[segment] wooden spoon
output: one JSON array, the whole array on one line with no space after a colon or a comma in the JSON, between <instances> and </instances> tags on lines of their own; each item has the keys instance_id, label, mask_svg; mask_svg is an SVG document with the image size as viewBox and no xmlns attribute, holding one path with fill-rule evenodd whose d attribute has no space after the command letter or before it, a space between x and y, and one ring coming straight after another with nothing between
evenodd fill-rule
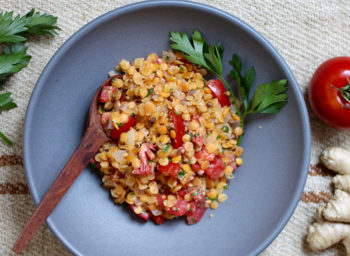
<instances>
[{"instance_id":1,"label":"wooden spoon","mask_svg":"<svg viewBox=\"0 0 350 256\"><path fill-rule=\"evenodd\" d=\"M82 171L96 153L102 144L110 140L109 138L103 129L101 124L100 115L98 112L98 96L103 86L109 85L112 79L117 77L120 78L121 74L107 79L100 87L95 94L90 106L87 129L78 147L66 164L43 198L15 243L12 249L15 253L20 253L36 233L40 227L57 205Z\"/></svg>"}]
</instances>

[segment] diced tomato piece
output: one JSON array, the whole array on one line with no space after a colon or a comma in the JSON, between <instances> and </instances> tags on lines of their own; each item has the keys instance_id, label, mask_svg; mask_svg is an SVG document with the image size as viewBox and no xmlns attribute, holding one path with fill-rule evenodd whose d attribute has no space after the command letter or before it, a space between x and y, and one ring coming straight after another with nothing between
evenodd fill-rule
<instances>
[{"instance_id":1,"label":"diced tomato piece","mask_svg":"<svg viewBox=\"0 0 350 256\"><path fill-rule=\"evenodd\" d=\"M181 216L187 213L188 209L188 205L186 201L184 199L180 198L178 198L175 204L175 206L171 207L169 211L172 214L177 216Z\"/></svg>"},{"instance_id":2,"label":"diced tomato piece","mask_svg":"<svg viewBox=\"0 0 350 256\"><path fill-rule=\"evenodd\" d=\"M185 134L185 127L184 122L181 116L176 114L174 111L171 111L170 114L174 127L175 133L176 131L176 136L173 141L173 144L174 148L178 148L182 146L183 143L182 138Z\"/></svg>"},{"instance_id":3,"label":"diced tomato piece","mask_svg":"<svg viewBox=\"0 0 350 256\"><path fill-rule=\"evenodd\" d=\"M204 170L206 174L207 175L208 175L210 179L214 180L218 179L221 175L225 168L225 165L222 159L218 157L213 161L211 162L207 169Z\"/></svg>"},{"instance_id":4,"label":"diced tomato piece","mask_svg":"<svg viewBox=\"0 0 350 256\"><path fill-rule=\"evenodd\" d=\"M194 224L199 222L203 216L207 208L205 208L205 199L201 199L203 200L191 202L190 205L190 211L187 212L186 217L188 224Z\"/></svg>"},{"instance_id":5,"label":"diced tomato piece","mask_svg":"<svg viewBox=\"0 0 350 256\"><path fill-rule=\"evenodd\" d=\"M152 220L157 224L160 225L164 223L166 219L162 216L157 216L151 215Z\"/></svg>"},{"instance_id":6,"label":"diced tomato piece","mask_svg":"<svg viewBox=\"0 0 350 256\"><path fill-rule=\"evenodd\" d=\"M117 90L118 89L112 86L103 86L98 99L100 102L105 103L111 100L111 96L110 92L115 93Z\"/></svg>"},{"instance_id":7,"label":"diced tomato piece","mask_svg":"<svg viewBox=\"0 0 350 256\"><path fill-rule=\"evenodd\" d=\"M191 167L192 170L197 173L202 170L201 167L202 166L198 163L194 163L196 164L192 164Z\"/></svg>"},{"instance_id":8,"label":"diced tomato piece","mask_svg":"<svg viewBox=\"0 0 350 256\"><path fill-rule=\"evenodd\" d=\"M203 149L200 151L195 153L195 156L196 158L204 161L204 160L209 161L213 161L215 158L215 154L213 153L209 153L205 150L207 149Z\"/></svg>"},{"instance_id":9,"label":"diced tomato piece","mask_svg":"<svg viewBox=\"0 0 350 256\"><path fill-rule=\"evenodd\" d=\"M141 145L141 147L139 151L139 156L141 163L141 167L133 171L133 174L138 175L152 174L153 171L148 163L148 160L152 160L155 158L155 154L153 153L151 149L155 150L154 149L154 145L153 145L145 143Z\"/></svg>"},{"instance_id":10,"label":"diced tomato piece","mask_svg":"<svg viewBox=\"0 0 350 256\"><path fill-rule=\"evenodd\" d=\"M112 139L117 140L119 139L121 134L124 132L130 131L129 130L130 128L136 125L136 119L132 116L131 115L126 123L125 123L117 129L114 126L110 134Z\"/></svg>"},{"instance_id":11,"label":"diced tomato piece","mask_svg":"<svg viewBox=\"0 0 350 256\"><path fill-rule=\"evenodd\" d=\"M189 192L185 189L182 189L178 191L177 193L181 198L185 198L183 197Z\"/></svg>"},{"instance_id":12,"label":"diced tomato piece","mask_svg":"<svg viewBox=\"0 0 350 256\"><path fill-rule=\"evenodd\" d=\"M195 135L192 140L193 142L200 146L204 145L205 137L203 134L198 135L200 136Z\"/></svg>"},{"instance_id":13,"label":"diced tomato piece","mask_svg":"<svg viewBox=\"0 0 350 256\"><path fill-rule=\"evenodd\" d=\"M207 85L208 87L211 91L213 96L217 98L219 102L222 107L231 105L230 98L224 93L227 91L222 82L220 79L214 79L216 80L211 80L207 82Z\"/></svg>"},{"instance_id":14,"label":"diced tomato piece","mask_svg":"<svg viewBox=\"0 0 350 256\"><path fill-rule=\"evenodd\" d=\"M134 205L129 205L130 209L132 209L134 213L144 220L147 221L148 221L151 216L147 211L145 211L139 214L136 214L134 209L135 209L136 206L133 204Z\"/></svg>"},{"instance_id":15,"label":"diced tomato piece","mask_svg":"<svg viewBox=\"0 0 350 256\"><path fill-rule=\"evenodd\" d=\"M159 205L163 208L165 207L164 204L164 200L166 199L166 195L164 194L160 194L160 193L156 195L157 200ZM162 197L165 196L165 198Z\"/></svg>"},{"instance_id":16,"label":"diced tomato piece","mask_svg":"<svg viewBox=\"0 0 350 256\"><path fill-rule=\"evenodd\" d=\"M101 116L101 124L103 127L107 126L110 116L111 112L104 112Z\"/></svg>"},{"instance_id":17,"label":"diced tomato piece","mask_svg":"<svg viewBox=\"0 0 350 256\"><path fill-rule=\"evenodd\" d=\"M201 187L199 186L192 186L194 187L190 187L187 189L190 194L191 194L193 199L196 201L203 199L205 195L205 193Z\"/></svg>"},{"instance_id":18,"label":"diced tomato piece","mask_svg":"<svg viewBox=\"0 0 350 256\"><path fill-rule=\"evenodd\" d=\"M168 175L177 179L180 168L180 164L176 163L177 164L170 162L169 163L167 166L162 166L158 164L157 169L159 171L166 175Z\"/></svg>"}]
</instances>

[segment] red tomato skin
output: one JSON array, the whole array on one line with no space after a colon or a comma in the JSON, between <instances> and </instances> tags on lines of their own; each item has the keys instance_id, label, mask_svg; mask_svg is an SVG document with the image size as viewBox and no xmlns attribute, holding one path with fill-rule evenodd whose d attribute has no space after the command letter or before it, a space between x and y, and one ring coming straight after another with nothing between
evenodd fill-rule
<instances>
[{"instance_id":1,"label":"red tomato skin","mask_svg":"<svg viewBox=\"0 0 350 256\"><path fill-rule=\"evenodd\" d=\"M180 168L180 164L177 163L175 164L171 162L166 166L162 166L158 164L157 166L157 170L161 172L166 175L168 175L177 179Z\"/></svg>"},{"instance_id":2,"label":"red tomato skin","mask_svg":"<svg viewBox=\"0 0 350 256\"><path fill-rule=\"evenodd\" d=\"M202 150L195 153L195 157L198 159L202 160L213 161L215 158L215 154L213 153L208 153L204 147Z\"/></svg>"},{"instance_id":3,"label":"red tomato skin","mask_svg":"<svg viewBox=\"0 0 350 256\"><path fill-rule=\"evenodd\" d=\"M195 202L195 201L190 203L190 211L188 211L186 215L187 223L191 225L199 222L203 216L207 208L205 208L205 199L202 199L202 200Z\"/></svg>"},{"instance_id":4,"label":"red tomato skin","mask_svg":"<svg viewBox=\"0 0 350 256\"><path fill-rule=\"evenodd\" d=\"M165 218L161 216L157 216L151 215L152 220L157 224L160 225L164 223L166 219Z\"/></svg>"},{"instance_id":5,"label":"red tomato skin","mask_svg":"<svg viewBox=\"0 0 350 256\"><path fill-rule=\"evenodd\" d=\"M174 148L178 148L182 146L183 144L182 138L185 134L185 127L184 122L181 116L174 113L176 112L172 111L171 111L170 115L173 123L175 132L176 132L176 136L174 140L173 139L173 144Z\"/></svg>"},{"instance_id":6,"label":"red tomato skin","mask_svg":"<svg viewBox=\"0 0 350 256\"><path fill-rule=\"evenodd\" d=\"M222 107L231 105L230 98L224 93L227 91L222 82L220 79L216 79L214 80L210 80L207 82L207 86L211 91L213 96L217 98L219 102Z\"/></svg>"},{"instance_id":7,"label":"red tomato skin","mask_svg":"<svg viewBox=\"0 0 350 256\"><path fill-rule=\"evenodd\" d=\"M213 161L212 161L205 171L206 175L211 179L214 180L218 179L221 175L225 168L225 165L222 159L221 158L217 158Z\"/></svg>"},{"instance_id":8,"label":"red tomato skin","mask_svg":"<svg viewBox=\"0 0 350 256\"><path fill-rule=\"evenodd\" d=\"M102 89L98 100L102 103L105 103L111 100L110 96L109 95L109 91L112 91L112 93L115 93L117 90L118 89L112 86L103 86L103 88Z\"/></svg>"},{"instance_id":9,"label":"red tomato skin","mask_svg":"<svg viewBox=\"0 0 350 256\"><path fill-rule=\"evenodd\" d=\"M345 108L350 106L350 104L345 102L342 98L339 91L331 87L331 85L338 88L344 87L347 83L347 77L350 77L350 57L336 57L326 61L319 66L312 77L308 93L309 93L309 100L312 108L317 117L326 124L332 127L344 130L350 130L350 109Z\"/></svg>"},{"instance_id":10,"label":"red tomato skin","mask_svg":"<svg viewBox=\"0 0 350 256\"><path fill-rule=\"evenodd\" d=\"M128 121L121 126L118 130L114 127L112 129L110 134L112 139L117 140L119 140L120 136L123 132L125 132L129 131L130 128L136 125L136 119L134 117L130 116Z\"/></svg>"},{"instance_id":11,"label":"red tomato skin","mask_svg":"<svg viewBox=\"0 0 350 256\"><path fill-rule=\"evenodd\" d=\"M193 164L191 165L191 169L196 173L197 173L202 170L201 167L202 166L198 163Z\"/></svg>"},{"instance_id":12,"label":"red tomato skin","mask_svg":"<svg viewBox=\"0 0 350 256\"><path fill-rule=\"evenodd\" d=\"M171 207L169 211L170 213L176 216L181 216L187 213L188 209L188 205L186 201L184 199L180 198L178 198L174 207Z\"/></svg>"},{"instance_id":13,"label":"red tomato skin","mask_svg":"<svg viewBox=\"0 0 350 256\"><path fill-rule=\"evenodd\" d=\"M130 209L132 209L133 212L141 218L147 222L151 216L150 215L147 211L143 212L144 213L136 214L134 211L135 205L129 205Z\"/></svg>"},{"instance_id":14,"label":"red tomato skin","mask_svg":"<svg viewBox=\"0 0 350 256\"><path fill-rule=\"evenodd\" d=\"M153 160L155 157L154 153L150 150L152 149L155 150L154 146L155 145L143 143L145 144L142 144L140 149L139 152L139 156L141 163L141 167L133 171L133 174L136 175L141 175L152 174L153 172L153 171L148 163L148 160Z\"/></svg>"}]
</instances>

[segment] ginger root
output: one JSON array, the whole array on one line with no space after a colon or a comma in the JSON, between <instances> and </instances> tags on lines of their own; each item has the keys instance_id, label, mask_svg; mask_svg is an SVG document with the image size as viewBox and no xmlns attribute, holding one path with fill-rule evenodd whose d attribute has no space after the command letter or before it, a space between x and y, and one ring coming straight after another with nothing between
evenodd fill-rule
<instances>
[{"instance_id":1,"label":"ginger root","mask_svg":"<svg viewBox=\"0 0 350 256\"><path fill-rule=\"evenodd\" d=\"M336 147L329 147L324 150L321 155L321 161L327 168L332 170L340 174L350 174L350 151L347 150L342 148Z\"/></svg>"},{"instance_id":2,"label":"ginger root","mask_svg":"<svg viewBox=\"0 0 350 256\"><path fill-rule=\"evenodd\" d=\"M350 152L344 149L336 147L329 147L321 155L321 162L328 168L340 174L345 174L343 175L336 175L332 180L332 182L336 188L335 197L324 206L319 207L317 210L317 214L316 218L318 222L313 223L309 228L308 231L307 241L313 251L323 250L339 242L342 242L346 249L347 255L350 255L350 224L345 224L350 222Z\"/></svg>"},{"instance_id":3,"label":"ginger root","mask_svg":"<svg viewBox=\"0 0 350 256\"><path fill-rule=\"evenodd\" d=\"M339 223L324 222L320 223L316 222L309 227L308 231L307 242L309 243L311 250L316 251L323 250L337 243L342 241L346 248L347 254L348 256L350 252L350 225Z\"/></svg>"},{"instance_id":4,"label":"ginger root","mask_svg":"<svg viewBox=\"0 0 350 256\"><path fill-rule=\"evenodd\" d=\"M337 190L338 189L348 192L350 192L350 176L349 174L347 175L335 175L337 176L333 177L332 182Z\"/></svg>"},{"instance_id":5,"label":"ginger root","mask_svg":"<svg viewBox=\"0 0 350 256\"><path fill-rule=\"evenodd\" d=\"M324 218L329 221L344 222L350 222L350 194L341 190L336 190L335 193L335 197L331 200L329 201L325 207L322 212Z\"/></svg>"}]
</instances>

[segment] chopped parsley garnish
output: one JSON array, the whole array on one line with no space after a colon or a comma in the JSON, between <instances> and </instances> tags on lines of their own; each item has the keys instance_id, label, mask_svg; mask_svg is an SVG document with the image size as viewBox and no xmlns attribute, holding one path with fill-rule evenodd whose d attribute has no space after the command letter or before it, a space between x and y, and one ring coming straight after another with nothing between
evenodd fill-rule
<instances>
[{"instance_id":1,"label":"chopped parsley garnish","mask_svg":"<svg viewBox=\"0 0 350 256\"><path fill-rule=\"evenodd\" d=\"M122 127L124 124L125 123L118 123L118 127Z\"/></svg>"},{"instance_id":2,"label":"chopped parsley garnish","mask_svg":"<svg viewBox=\"0 0 350 256\"><path fill-rule=\"evenodd\" d=\"M182 168L180 172L179 170L178 177L180 179L181 179L185 176L185 172Z\"/></svg>"},{"instance_id":3,"label":"chopped parsley garnish","mask_svg":"<svg viewBox=\"0 0 350 256\"><path fill-rule=\"evenodd\" d=\"M135 114L133 113L130 115L135 118Z\"/></svg>"},{"instance_id":4,"label":"chopped parsley garnish","mask_svg":"<svg viewBox=\"0 0 350 256\"><path fill-rule=\"evenodd\" d=\"M175 111L174 112L177 116L181 115Z\"/></svg>"},{"instance_id":5,"label":"chopped parsley garnish","mask_svg":"<svg viewBox=\"0 0 350 256\"><path fill-rule=\"evenodd\" d=\"M200 136L197 132L196 137L200 137Z\"/></svg>"},{"instance_id":6,"label":"chopped parsley garnish","mask_svg":"<svg viewBox=\"0 0 350 256\"><path fill-rule=\"evenodd\" d=\"M181 65L180 68L183 72L184 70L184 69Z\"/></svg>"},{"instance_id":7,"label":"chopped parsley garnish","mask_svg":"<svg viewBox=\"0 0 350 256\"><path fill-rule=\"evenodd\" d=\"M217 140L221 139L221 136L219 134L216 138Z\"/></svg>"},{"instance_id":8,"label":"chopped parsley garnish","mask_svg":"<svg viewBox=\"0 0 350 256\"><path fill-rule=\"evenodd\" d=\"M222 130L227 133L229 132L229 127L226 125L222 127Z\"/></svg>"},{"instance_id":9,"label":"chopped parsley garnish","mask_svg":"<svg viewBox=\"0 0 350 256\"><path fill-rule=\"evenodd\" d=\"M149 96L154 92L154 88L150 88L152 89L148 89L148 93L147 96Z\"/></svg>"},{"instance_id":10,"label":"chopped parsley garnish","mask_svg":"<svg viewBox=\"0 0 350 256\"><path fill-rule=\"evenodd\" d=\"M188 134L190 135L190 140L193 140L194 136L193 133Z\"/></svg>"},{"instance_id":11,"label":"chopped parsley garnish","mask_svg":"<svg viewBox=\"0 0 350 256\"><path fill-rule=\"evenodd\" d=\"M170 145L168 143L164 148L163 150L166 152L168 152L169 148L170 150Z\"/></svg>"}]
</instances>

